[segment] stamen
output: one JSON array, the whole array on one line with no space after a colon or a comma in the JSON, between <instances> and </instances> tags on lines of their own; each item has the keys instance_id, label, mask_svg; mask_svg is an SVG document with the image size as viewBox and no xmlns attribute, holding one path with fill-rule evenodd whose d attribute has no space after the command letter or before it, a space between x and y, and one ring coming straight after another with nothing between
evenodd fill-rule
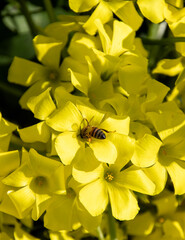
<instances>
[{"instance_id":1,"label":"stamen","mask_svg":"<svg viewBox=\"0 0 185 240\"><path fill-rule=\"evenodd\" d=\"M114 178L114 177L112 172L106 172L105 174L105 178L104 176L105 180L107 180L109 182L111 182Z\"/></svg>"}]
</instances>

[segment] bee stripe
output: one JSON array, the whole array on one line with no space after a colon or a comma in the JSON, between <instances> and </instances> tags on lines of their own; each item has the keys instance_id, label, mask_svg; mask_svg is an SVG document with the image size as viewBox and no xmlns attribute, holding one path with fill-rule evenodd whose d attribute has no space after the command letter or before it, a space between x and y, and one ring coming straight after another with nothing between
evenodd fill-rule
<instances>
[{"instance_id":1,"label":"bee stripe","mask_svg":"<svg viewBox=\"0 0 185 240\"><path fill-rule=\"evenodd\" d=\"M102 130L98 129L98 131L96 133L96 138L98 139L102 139L102 132L103 134Z\"/></svg>"},{"instance_id":2,"label":"bee stripe","mask_svg":"<svg viewBox=\"0 0 185 240\"><path fill-rule=\"evenodd\" d=\"M96 136L99 129L96 127L95 126L92 132L92 136L95 138L98 138Z\"/></svg>"}]
</instances>

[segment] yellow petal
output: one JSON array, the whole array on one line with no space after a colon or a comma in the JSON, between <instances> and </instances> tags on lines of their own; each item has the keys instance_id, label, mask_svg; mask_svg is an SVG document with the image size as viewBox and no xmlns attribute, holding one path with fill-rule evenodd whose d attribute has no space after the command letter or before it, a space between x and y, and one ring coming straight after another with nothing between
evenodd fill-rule
<instances>
[{"instance_id":1,"label":"yellow petal","mask_svg":"<svg viewBox=\"0 0 185 240\"><path fill-rule=\"evenodd\" d=\"M158 23L163 21L164 19L164 15L165 1L163 0L149 0L151 1L145 0L138 0L137 3L138 4L141 11L144 16L148 19L154 23Z\"/></svg>"},{"instance_id":2,"label":"yellow petal","mask_svg":"<svg viewBox=\"0 0 185 240\"><path fill-rule=\"evenodd\" d=\"M58 68L59 67L61 50L62 50L63 46L63 44L61 41L57 41L56 39L49 37L41 35L37 35L33 40L33 42L38 60L44 64L44 65L49 66L56 68Z\"/></svg>"},{"instance_id":3,"label":"yellow petal","mask_svg":"<svg viewBox=\"0 0 185 240\"><path fill-rule=\"evenodd\" d=\"M32 97L28 100L27 105L34 114L34 117L39 119L41 120L45 120L56 108L56 107L51 97L50 92L51 88L48 88L48 89L41 93L41 94L34 97Z\"/></svg>"},{"instance_id":4,"label":"yellow petal","mask_svg":"<svg viewBox=\"0 0 185 240\"><path fill-rule=\"evenodd\" d=\"M79 198L81 202L84 206L89 212L92 216L97 216L104 212L105 209L108 203L108 194L106 185L105 185L103 180L99 179L95 181L82 188L79 193Z\"/></svg>"},{"instance_id":5,"label":"yellow petal","mask_svg":"<svg viewBox=\"0 0 185 240\"><path fill-rule=\"evenodd\" d=\"M78 150L81 146L80 142L79 142L75 133L71 132L63 132L65 133L61 133L56 139L55 144L56 150L62 162L66 165L72 164L71 163L75 156Z\"/></svg>"},{"instance_id":6,"label":"yellow petal","mask_svg":"<svg viewBox=\"0 0 185 240\"><path fill-rule=\"evenodd\" d=\"M69 0L69 7L75 12L85 12L90 10L91 8L96 6L100 1L101 0L77 0L79 1L73 0Z\"/></svg>"},{"instance_id":7,"label":"yellow petal","mask_svg":"<svg viewBox=\"0 0 185 240\"><path fill-rule=\"evenodd\" d=\"M117 186L118 185L108 184L108 191L110 199L110 202L112 210L112 215L117 219L122 221L123 220L129 220L134 218L137 214L139 210L139 207L136 198L133 193L129 190L125 188Z\"/></svg>"},{"instance_id":8,"label":"yellow petal","mask_svg":"<svg viewBox=\"0 0 185 240\"><path fill-rule=\"evenodd\" d=\"M99 5L98 5L93 13L92 13L87 21L83 26L83 27L88 34L93 35L95 34L97 30L97 26L96 25L95 20L98 19L104 24L111 20L113 15L111 10L107 6L104 1L101 1Z\"/></svg>"},{"instance_id":9,"label":"yellow petal","mask_svg":"<svg viewBox=\"0 0 185 240\"><path fill-rule=\"evenodd\" d=\"M49 139L51 134L50 131L49 127L47 126L45 122L40 122L40 123L33 125L32 126L21 129L18 130L19 133L21 138L24 142L30 142L28 143L37 142L41 142L45 143L48 142Z\"/></svg>"}]
</instances>

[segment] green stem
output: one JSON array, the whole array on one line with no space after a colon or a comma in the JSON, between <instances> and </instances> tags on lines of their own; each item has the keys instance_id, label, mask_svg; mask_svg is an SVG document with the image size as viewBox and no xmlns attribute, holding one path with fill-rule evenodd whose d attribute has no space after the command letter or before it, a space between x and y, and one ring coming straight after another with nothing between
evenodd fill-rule
<instances>
[{"instance_id":1,"label":"green stem","mask_svg":"<svg viewBox=\"0 0 185 240\"><path fill-rule=\"evenodd\" d=\"M167 24L166 22L163 22L159 24L151 24L149 28L148 35L148 39L151 40L160 41L162 40L166 30ZM148 46L149 54L149 64L148 62L149 71L150 71L155 67L156 63L159 59L161 49L161 45L160 44L156 44L153 46Z\"/></svg>"},{"instance_id":2,"label":"green stem","mask_svg":"<svg viewBox=\"0 0 185 240\"><path fill-rule=\"evenodd\" d=\"M108 210L108 218L109 226L110 236L110 240L118 240L116 234L116 225L114 217L112 216L112 212L110 204L109 203Z\"/></svg>"},{"instance_id":3,"label":"green stem","mask_svg":"<svg viewBox=\"0 0 185 240\"><path fill-rule=\"evenodd\" d=\"M43 0L45 7L49 17L51 23L52 22L56 22L57 20L55 15L54 12L52 4L50 0Z\"/></svg>"},{"instance_id":4,"label":"green stem","mask_svg":"<svg viewBox=\"0 0 185 240\"><path fill-rule=\"evenodd\" d=\"M143 37L141 37L142 40L144 44L151 45L161 45L172 44L176 42L185 42L185 37L172 37L160 39L151 39Z\"/></svg>"},{"instance_id":5,"label":"green stem","mask_svg":"<svg viewBox=\"0 0 185 240\"><path fill-rule=\"evenodd\" d=\"M19 3L21 7L21 10L26 19L33 37L37 35L38 33L37 28L34 23L32 19L31 15L27 7L26 2L25 0L17 0Z\"/></svg>"},{"instance_id":6,"label":"green stem","mask_svg":"<svg viewBox=\"0 0 185 240\"><path fill-rule=\"evenodd\" d=\"M102 230L100 226L97 227L98 239L101 240L105 240Z\"/></svg>"}]
</instances>

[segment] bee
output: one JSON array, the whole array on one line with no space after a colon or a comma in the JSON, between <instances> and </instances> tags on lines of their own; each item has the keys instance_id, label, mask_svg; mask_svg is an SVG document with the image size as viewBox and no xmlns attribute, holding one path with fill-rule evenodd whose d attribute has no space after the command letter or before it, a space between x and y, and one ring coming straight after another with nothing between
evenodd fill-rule
<instances>
[{"instance_id":1,"label":"bee","mask_svg":"<svg viewBox=\"0 0 185 240\"><path fill-rule=\"evenodd\" d=\"M101 139L106 139L106 136L104 132L105 132L109 133L110 132L104 129L101 129L97 127L93 126L90 125L88 120L86 118L82 119L85 120L87 123L87 125L81 129L80 134L81 138L86 139L90 142L92 141L92 138Z\"/></svg>"}]
</instances>

